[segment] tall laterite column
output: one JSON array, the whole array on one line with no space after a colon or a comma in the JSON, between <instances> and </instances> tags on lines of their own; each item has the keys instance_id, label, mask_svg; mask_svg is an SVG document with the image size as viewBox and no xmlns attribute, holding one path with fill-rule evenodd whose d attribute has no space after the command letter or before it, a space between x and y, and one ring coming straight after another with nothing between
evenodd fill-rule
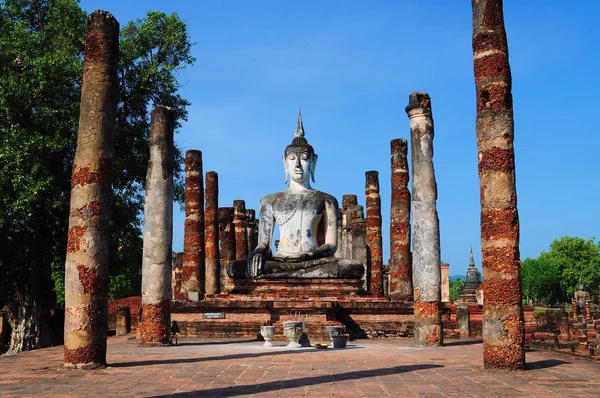
<instances>
[{"instance_id":1,"label":"tall laterite column","mask_svg":"<svg viewBox=\"0 0 600 398\"><path fill-rule=\"evenodd\" d=\"M433 163L433 148L434 128L429 94L414 92L409 95L409 104L406 109L410 122L411 136L412 186L413 248L412 257L414 296L415 344L420 345L442 345L442 327L440 309L441 290L440 247L439 222L436 205L437 197L437 188Z\"/></svg>"},{"instance_id":2,"label":"tall laterite column","mask_svg":"<svg viewBox=\"0 0 600 398\"><path fill-rule=\"evenodd\" d=\"M524 322L520 274L519 225L515 179L513 106L511 89L512 83L503 13L503 4L501 0L472 0L474 73L476 86L476 128L481 209L481 237L483 280L482 285L484 301L483 326L483 356L485 368L510 369L525 369Z\"/></svg>"},{"instance_id":3,"label":"tall laterite column","mask_svg":"<svg viewBox=\"0 0 600 398\"><path fill-rule=\"evenodd\" d=\"M206 269L205 290L206 294L215 294L219 293L220 266L219 251L219 236L218 213L218 177L217 173L213 171L206 172L206 185L205 194L206 198L205 215L205 263Z\"/></svg>"},{"instance_id":4,"label":"tall laterite column","mask_svg":"<svg viewBox=\"0 0 600 398\"><path fill-rule=\"evenodd\" d=\"M144 228L142 266L142 321L140 325L141 345L165 345L170 344L170 303L172 292L171 278L172 268L173 196L173 174L174 152L173 136L175 121L174 114L171 109L163 106L158 106L151 113L150 154L146 179L146 190L144 210Z\"/></svg>"},{"instance_id":5,"label":"tall laterite column","mask_svg":"<svg viewBox=\"0 0 600 398\"><path fill-rule=\"evenodd\" d=\"M233 280L227 273L227 267L236 260L236 252L235 231L233 222L234 218L234 207L223 207L218 209L219 235L220 248L219 252L220 262L220 293L229 293L235 286Z\"/></svg>"},{"instance_id":6,"label":"tall laterite column","mask_svg":"<svg viewBox=\"0 0 600 398\"><path fill-rule=\"evenodd\" d=\"M72 170L70 205L67 249L65 269L64 365L68 367L93 368L106 365L108 313L109 224L112 189L113 147L119 87L117 76L119 49L119 24L109 12L96 10L87 19L84 53L84 71L82 79L79 126L77 145Z\"/></svg>"},{"instance_id":7,"label":"tall laterite column","mask_svg":"<svg viewBox=\"0 0 600 398\"><path fill-rule=\"evenodd\" d=\"M366 240L369 252L370 266L369 291L373 297L383 297L383 289L382 268L383 264L382 243L381 201L379 191L379 179L377 171L366 171L366 183L365 187L366 199Z\"/></svg>"},{"instance_id":8,"label":"tall laterite column","mask_svg":"<svg viewBox=\"0 0 600 398\"><path fill-rule=\"evenodd\" d=\"M204 188L203 173L202 152L198 150L187 150L185 158L185 187L184 208L186 216L184 224L184 255L181 288L176 299L181 300L193 299L197 301L204 290L205 269L204 214Z\"/></svg>"},{"instance_id":9,"label":"tall laterite column","mask_svg":"<svg viewBox=\"0 0 600 398\"><path fill-rule=\"evenodd\" d=\"M234 221L236 252L236 259L241 260L246 259L248 255L248 237L246 225L246 215L245 200L233 200L234 214Z\"/></svg>"},{"instance_id":10,"label":"tall laterite column","mask_svg":"<svg viewBox=\"0 0 600 398\"><path fill-rule=\"evenodd\" d=\"M411 260L410 217L411 195L407 187L409 180L407 155L408 149L408 141L402 137L391 141L391 202L390 225L390 253L389 276L389 296L392 301L413 300L412 271Z\"/></svg>"}]
</instances>

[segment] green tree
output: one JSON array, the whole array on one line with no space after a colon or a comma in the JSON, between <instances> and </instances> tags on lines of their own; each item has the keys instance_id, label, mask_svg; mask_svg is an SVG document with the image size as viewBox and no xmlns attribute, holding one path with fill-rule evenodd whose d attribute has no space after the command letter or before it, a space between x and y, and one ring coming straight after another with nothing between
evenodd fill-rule
<instances>
[{"instance_id":1,"label":"green tree","mask_svg":"<svg viewBox=\"0 0 600 398\"><path fill-rule=\"evenodd\" d=\"M459 297L463 290L465 285L465 280L461 279L453 279L455 280L450 280L450 301L453 302Z\"/></svg>"},{"instance_id":2,"label":"green tree","mask_svg":"<svg viewBox=\"0 0 600 398\"><path fill-rule=\"evenodd\" d=\"M566 298L561 285L561 276L560 268L547 260L546 256L543 254L536 259L527 258L521 262L521 272L523 295L524 299L531 305L535 303L542 303L546 305L555 305L559 303L564 302Z\"/></svg>"},{"instance_id":3,"label":"green tree","mask_svg":"<svg viewBox=\"0 0 600 398\"><path fill-rule=\"evenodd\" d=\"M595 243L593 238L587 240L579 237L570 237L566 236L555 240L551 243L549 252L540 254L546 261L561 269L561 285L568 302L573 297L573 293L577 290L579 281L583 280L586 290L592 295L594 299L597 299L597 293L600 286L600 243Z\"/></svg>"},{"instance_id":4,"label":"green tree","mask_svg":"<svg viewBox=\"0 0 600 398\"><path fill-rule=\"evenodd\" d=\"M527 258L521 264L521 272L524 296L531 302L541 302L547 305L553 305L570 302L580 280L584 282L587 291L596 299L600 282L600 245L595 243L593 238L587 240L577 237L563 237L553 241L550 246L550 251L542 252L538 258L534 259Z\"/></svg>"},{"instance_id":5,"label":"green tree","mask_svg":"<svg viewBox=\"0 0 600 398\"><path fill-rule=\"evenodd\" d=\"M70 187L71 166L75 149L78 118L86 15L75 0L0 0L0 295L0 307L8 304L12 330L11 352L51 345L47 324L49 312L55 301L64 301L64 271ZM149 12L145 18L131 22L121 29L121 55L119 67L120 97L116 134L111 234L110 291L112 297L139 294L141 275L141 211L143 207L143 189L148 158L149 111L154 105L163 104L174 108L179 123L186 118L188 102L177 93L179 86L175 73L195 61L190 54L191 45L185 25L177 15ZM181 172L176 169L176 186L179 200L183 191Z\"/></svg>"}]
</instances>

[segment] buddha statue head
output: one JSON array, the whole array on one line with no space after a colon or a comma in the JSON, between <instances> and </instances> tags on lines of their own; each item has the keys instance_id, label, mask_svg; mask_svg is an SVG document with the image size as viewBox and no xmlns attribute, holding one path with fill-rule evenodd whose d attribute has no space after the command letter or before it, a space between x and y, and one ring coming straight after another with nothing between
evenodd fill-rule
<instances>
[{"instance_id":1,"label":"buddha statue head","mask_svg":"<svg viewBox=\"0 0 600 398\"><path fill-rule=\"evenodd\" d=\"M286 148L283 157L283 162L285 174L285 184L289 180L306 188L310 188L309 178L315 181L314 174L318 157L314 152L313 147L306 141L301 115L300 109L298 109L298 116L297 125L293 140Z\"/></svg>"}]
</instances>

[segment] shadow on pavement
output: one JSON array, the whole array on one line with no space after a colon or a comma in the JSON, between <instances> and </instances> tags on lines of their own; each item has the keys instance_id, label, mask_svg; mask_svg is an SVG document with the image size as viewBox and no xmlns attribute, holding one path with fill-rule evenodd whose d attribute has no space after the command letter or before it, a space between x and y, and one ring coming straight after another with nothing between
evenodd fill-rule
<instances>
[{"instance_id":1,"label":"shadow on pavement","mask_svg":"<svg viewBox=\"0 0 600 398\"><path fill-rule=\"evenodd\" d=\"M256 338L241 340L221 341L185 341L179 340L178 344L173 346L197 346L216 345L237 344L241 343L258 342Z\"/></svg>"},{"instance_id":2,"label":"shadow on pavement","mask_svg":"<svg viewBox=\"0 0 600 398\"><path fill-rule=\"evenodd\" d=\"M484 341L481 339L478 339L474 340L457 340L446 342L444 342L443 346L458 346L469 345L480 344Z\"/></svg>"},{"instance_id":3,"label":"shadow on pavement","mask_svg":"<svg viewBox=\"0 0 600 398\"><path fill-rule=\"evenodd\" d=\"M421 364L417 365L409 365L352 372L323 376L307 377L290 380L280 380L272 382L210 389L185 393L174 394L181 397L205 396L207 397L218 396L229 397L250 394L256 394L319 384L375 377L442 367L442 365L432 364ZM158 397L167 397L170 395L159 395Z\"/></svg>"},{"instance_id":4,"label":"shadow on pavement","mask_svg":"<svg viewBox=\"0 0 600 398\"><path fill-rule=\"evenodd\" d=\"M526 370L544 369L564 364L569 364L570 362L565 361L561 360L551 359L547 359L545 360L540 360L532 362L527 362L526 365Z\"/></svg>"},{"instance_id":5,"label":"shadow on pavement","mask_svg":"<svg viewBox=\"0 0 600 398\"><path fill-rule=\"evenodd\" d=\"M236 354L206 357L184 358L175 358L162 360L158 359L154 360L146 360L127 362L110 362L107 366L115 368L144 366L168 364L192 363L210 361L225 360L251 358L286 354L291 355L300 355L305 354L318 353L321 355L325 354L329 351L334 351L335 349L320 350L314 349L287 349L283 346L279 352L278 349L271 349L267 352L247 353ZM344 349L359 349L362 347L349 346Z\"/></svg>"}]
</instances>

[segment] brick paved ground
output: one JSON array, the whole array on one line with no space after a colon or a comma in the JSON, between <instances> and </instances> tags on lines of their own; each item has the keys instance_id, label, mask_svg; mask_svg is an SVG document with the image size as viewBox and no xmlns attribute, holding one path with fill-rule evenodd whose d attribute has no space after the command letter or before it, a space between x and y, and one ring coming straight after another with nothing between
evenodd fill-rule
<instances>
[{"instance_id":1,"label":"brick paved ground","mask_svg":"<svg viewBox=\"0 0 600 398\"><path fill-rule=\"evenodd\" d=\"M600 364L583 359L571 358L547 352L527 352L528 371L516 372L485 371L482 367L482 344L471 341L450 342L446 347L424 349L412 347L410 341L388 340L362 340L351 342L348 348L319 350L311 348L288 351L280 341L278 347L264 348L261 342L244 340L226 341L182 340L178 346L163 348L141 348L124 337L111 337L109 341L108 368L94 371L68 370L62 368L62 346L0 357L0 397L21 396L185 396L219 397L238 396L272 397L323 396L465 397L524 396L553 397L600 397Z\"/></svg>"}]
</instances>

